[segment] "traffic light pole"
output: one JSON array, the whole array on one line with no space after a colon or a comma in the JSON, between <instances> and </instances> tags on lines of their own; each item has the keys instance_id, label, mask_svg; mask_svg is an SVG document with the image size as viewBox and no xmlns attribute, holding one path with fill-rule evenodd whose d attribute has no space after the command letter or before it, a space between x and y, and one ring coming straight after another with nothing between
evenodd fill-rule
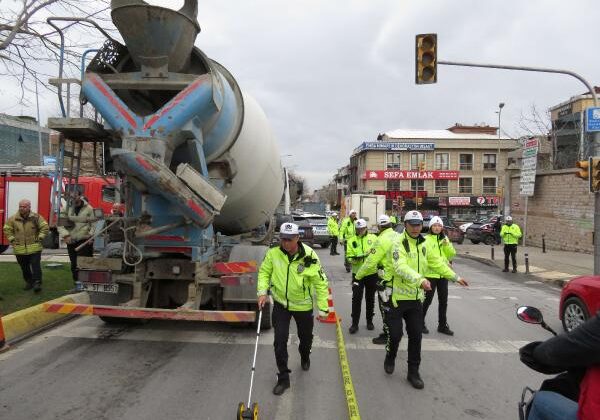
<instances>
[{"instance_id":1,"label":"traffic light pole","mask_svg":"<svg viewBox=\"0 0 600 420\"><path fill-rule=\"evenodd\" d=\"M598 108L598 99L595 91L589 82L577 73L568 70L554 69L538 67L516 66L489 64L484 64L463 62L443 61L438 60L436 64L443 65L498 69L548 73L563 74L571 76L577 79L585 85L591 94L594 101L594 106ZM594 254L594 275L600 275L600 193L596 192L594 200L594 230L593 234ZM592 151L592 156L600 156L600 133L596 132L593 136Z\"/></svg>"}]
</instances>

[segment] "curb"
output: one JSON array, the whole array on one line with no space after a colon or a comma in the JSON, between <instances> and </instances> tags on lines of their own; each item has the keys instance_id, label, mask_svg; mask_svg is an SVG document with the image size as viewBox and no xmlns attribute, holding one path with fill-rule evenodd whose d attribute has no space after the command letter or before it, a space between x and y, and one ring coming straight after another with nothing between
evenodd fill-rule
<instances>
[{"instance_id":1,"label":"curb","mask_svg":"<svg viewBox=\"0 0 600 420\"><path fill-rule=\"evenodd\" d=\"M69 316L69 314L58 314L45 312L43 306L46 302L10 314L2 317L6 341L8 342L17 340L47 326L63 319ZM89 303L89 296L86 291L81 293L67 295L48 302L67 303Z\"/></svg>"},{"instance_id":2,"label":"curb","mask_svg":"<svg viewBox=\"0 0 600 420\"><path fill-rule=\"evenodd\" d=\"M520 272L518 274L526 276L531 279L562 288L569 282L569 279L548 279L538 276L533 273L528 274ZM460 253L462 254L457 254L458 257L462 257L468 259L474 260L491 267L502 268L493 261L489 259L469 254L464 254Z\"/></svg>"}]
</instances>

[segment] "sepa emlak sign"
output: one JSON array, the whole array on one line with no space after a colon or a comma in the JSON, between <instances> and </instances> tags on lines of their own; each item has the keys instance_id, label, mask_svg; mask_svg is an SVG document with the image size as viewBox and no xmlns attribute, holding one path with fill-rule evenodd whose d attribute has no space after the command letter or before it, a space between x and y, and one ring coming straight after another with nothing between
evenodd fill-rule
<instances>
[{"instance_id":1,"label":"sepa emlak sign","mask_svg":"<svg viewBox=\"0 0 600 420\"><path fill-rule=\"evenodd\" d=\"M368 180L401 180L405 179L410 180L425 180L429 179L434 180L457 180L459 177L459 171L432 171L382 170L369 170L363 175L363 179Z\"/></svg>"}]
</instances>

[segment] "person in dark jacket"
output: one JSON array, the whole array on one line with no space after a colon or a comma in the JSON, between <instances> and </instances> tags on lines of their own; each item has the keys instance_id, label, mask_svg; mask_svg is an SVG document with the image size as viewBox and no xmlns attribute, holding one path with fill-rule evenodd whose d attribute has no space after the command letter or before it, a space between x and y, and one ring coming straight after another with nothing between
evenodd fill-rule
<instances>
[{"instance_id":1,"label":"person in dark jacket","mask_svg":"<svg viewBox=\"0 0 600 420\"><path fill-rule=\"evenodd\" d=\"M526 364L534 369L543 373L553 373L568 372L558 377L544 382L540 391L536 393L529 413L528 420L588 420L600 418L600 413L596 412L600 406L600 384L596 373L600 365L600 312L584 324L569 333L559 335L542 342L531 343L520 350L521 358Z\"/></svg>"}]
</instances>

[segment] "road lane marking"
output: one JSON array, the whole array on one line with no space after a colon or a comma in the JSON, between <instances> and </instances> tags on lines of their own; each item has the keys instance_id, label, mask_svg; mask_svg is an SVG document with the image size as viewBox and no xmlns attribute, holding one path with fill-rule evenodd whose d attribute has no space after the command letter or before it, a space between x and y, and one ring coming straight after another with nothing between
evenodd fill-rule
<instances>
[{"instance_id":1,"label":"road lane marking","mask_svg":"<svg viewBox=\"0 0 600 420\"><path fill-rule=\"evenodd\" d=\"M174 331L161 329L141 330L132 329L118 336L111 337L110 340L149 342L176 342L200 344L239 345L254 345L256 337L251 332L195 331ZM424 338L422 342L422 351L431 352L464 352L487 353L516 353L520 347L524 346L529 341L509 340L478 340L470 341ZM88 326L79 326L68 329L51 330L37 337L35 342L41 342L51 338L67 338L97 340L106 340L99 337L108 328ZM384 346L373 344L370 337L351 337L345 344L346 350L377 350L384 351ZM337 348L336 340L327 340L315 335L313 341L313 348L320 348L333 350ZM259 344L263 346L272 346L273 340L273 331L264 331L259 340ZM297 348L298 342L297 334L290 334L289 346ZM400 349L407 350L407 340L401 340ZM14 350L0 355L0 360L7 358Z\"/></svg>"},{"instance_id":2,"label":"road lane marking","mask_svg":"<svg viewBox=\"0 0 600 420\"><path fill-rule=\"evenodd\" d=\"M543 284L542 282L533 280L529 280L531 281L526 281L525 284L534 284L539 285Z\"/></svg>"},{"instance_id":3,"label":"road lane marking","mask_svg":"<svg viewBox=\"0 0 600 420\"><path fill-rule=\"evenodd\" d=\"M496 297L490 296L482 296L478 298L481 300L496 300Z\"/></svg>"},{"instance_id":4,"label":"road lane marking","mask_svg":"<svg viewBox=\"0 0 600 420\"><path fill-rule=\"evenodd\" d=\"M448 299L462 299L462 296L454 295L448 295Z\"/></svg>"}]
</instances>

